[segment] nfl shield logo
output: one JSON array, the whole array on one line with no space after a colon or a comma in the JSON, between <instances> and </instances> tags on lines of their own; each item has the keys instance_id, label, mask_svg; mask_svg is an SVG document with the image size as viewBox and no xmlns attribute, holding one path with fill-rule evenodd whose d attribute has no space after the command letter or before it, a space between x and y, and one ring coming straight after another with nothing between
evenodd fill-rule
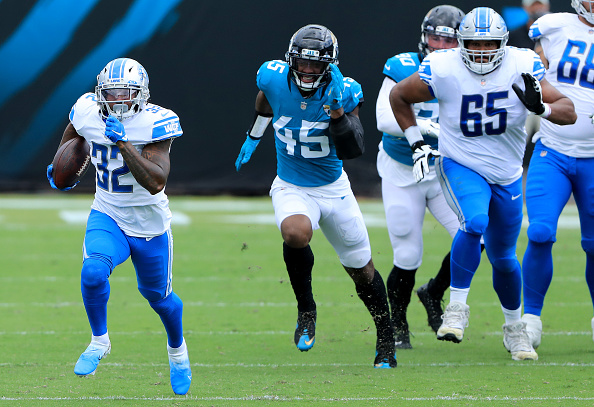
<instances>
[{"instance_id":1,"label":"nfl shield logo","mask_svg":"<svg viewBox=\"0 0 594 407\"><path fill-rule=\"evenodd\" d=\"M301 103L301 110L306 110L307 106L307 103L303 101Z\"/></svg>"}]
</instances>

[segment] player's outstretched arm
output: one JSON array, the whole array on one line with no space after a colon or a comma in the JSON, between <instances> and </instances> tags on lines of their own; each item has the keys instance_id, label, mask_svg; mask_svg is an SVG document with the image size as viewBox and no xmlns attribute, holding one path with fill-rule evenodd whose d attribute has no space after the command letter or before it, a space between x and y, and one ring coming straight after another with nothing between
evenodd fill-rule
<instances>
[{"instance_id":1,"label":"player's outstretched arm","mask_svg":"<svg viewBox=\"0 0 594 407\"><path fill-rule=\"evenodd\" d=\"M255 107L255 115L254 120L250 128L247 132L247 136L242 146L235 163L236 171L239 171L242 165L247 163L250 160L253 153L257 147L267 127L271 121L273 116L273 111L265 95L262 91L259 91L256 98Z\"/></svg>"}]
</instances>

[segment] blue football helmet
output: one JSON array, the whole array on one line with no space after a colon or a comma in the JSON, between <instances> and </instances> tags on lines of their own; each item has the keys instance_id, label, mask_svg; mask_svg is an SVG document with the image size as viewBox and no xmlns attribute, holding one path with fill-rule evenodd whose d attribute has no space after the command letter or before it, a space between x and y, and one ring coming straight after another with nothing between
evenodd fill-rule
<instances>
[{"instance_id":1,"label":"blue football helmet","mask_svg":"<svg viewBox=\"0 0 594 407\"><path fill-rule=\"evenodd\" d=\"M148 85L149 85L149 80L147 72L141 64L134 60L129 58L118 58L108 63L102 70L97 77L97 85L95 89L96 98L101 110L101 114L105 117L113 115L121 121L131 117L138 113L145 107L150 96Z\"/></svg>"},{"instance_id":2,"label":"blue football helmet","mask_svg":"<svg viewBox=\"0 0 594 407\"><path fill-rule=\"evenodd\" d=\"M492 72L502 63L509 34L506 24L502 17L492 9L487 7L479 7L474 9L465 16L460 24L458 32L458 40L460 48L460 52L464 63L470 70L478 74L486 74ZM496 49L492 50L468 50L468 41L495 41L498 45Z\"/></svg>"},{"instance_id":3,"label":"blue football helmet","mask_svg":"<svg viewBox=\"0 0 594 407\"><path fill-rule=\"evenodd\" d=\"M591 24L594 24L594 0L572 0L571 3L572 7L576 10L577 14L582 17ZM585 2L588 6L583 6Z\"/></svg>"},{"instance_id":4,"label":"blue football helmet","mask_svg":"<svg viewBox=\"0 0 594 407\"><path fill-rule=\"evenodd\" d=\"M292 37L290 41L288 50L285 55L286 62L288 63L290 70L290 78L301 90L310 91L317 89L327 83L330 75L330 62L338 66L338 43L336 38L330 30L323 25L310 24L299 29ZM306 82L302 81L303 73L300 73L297 67L297 63L298 59L322 62L325 65L321 74L306 74L317 78L312 82Z\"/></svg>"}]
</instances>

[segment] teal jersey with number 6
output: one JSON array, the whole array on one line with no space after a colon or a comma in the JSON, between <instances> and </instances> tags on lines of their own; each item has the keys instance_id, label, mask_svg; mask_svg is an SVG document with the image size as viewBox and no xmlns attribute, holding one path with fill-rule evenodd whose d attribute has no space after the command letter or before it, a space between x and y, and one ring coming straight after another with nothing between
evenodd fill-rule
<instances>
[{"instance_id":1,"label":"teal jersey with number 6","mask_svg":"<svg viewBox=\"0 0 594 407\"><path fill-rule=\"evenodd\" d=\"M317 187L330 184L338 179L342 173L342 161L337 158L335 147L329 133L330 113L328 92L325 86L320 87L311 97L304 98L297 87L289 78L289 66L285 61L273 60L264 63L257 72L257 86L265 95L273 110L273 122L277 162L277 174L284 181L303 187ZM363 100L362 86L350 77L344 77L343 106L345 113L350 112Z\"/></svg>"}]
</instances>

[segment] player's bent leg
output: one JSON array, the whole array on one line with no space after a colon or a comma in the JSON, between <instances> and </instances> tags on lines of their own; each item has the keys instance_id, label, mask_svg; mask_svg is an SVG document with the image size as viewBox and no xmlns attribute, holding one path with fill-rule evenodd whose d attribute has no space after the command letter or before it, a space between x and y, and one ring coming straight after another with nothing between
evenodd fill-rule
<instances>
[{"instance_id":1,"label":"player's bent leg","mask_svg":"<svg viewBox=\"0 0 594 407\"><path fill-rule=\"evenodd\" d=\"M372 259L366 266L358 269L350 268L345 266L345 270L349 273L355 284L357 294L369 311L374 321L377 333L376 348L376 357L374 363L374 367L379 368L391 368L397 365L396 359L394 329L391 321L387 298L386 289L382 277L374 268Z\"/></svg>"},{"instance_id":2,"label":"player's bent leg","mask_svg":"<svg viewBox=\"0 0 594 407\"><path fill-rule=\"evenodd\" d=\"M172 388L175 394L182 395L187 393L189 389L192 377L187 348L183 334L182 316L183 310L183 304L180 298L172 291L168 296L157 301L149 301L150 305L160 317L167 332L168 342L167 346L170 366L170 379ZM142 292L145 297L149 294Z\"/></svg>"},{"instance_id":3,"label":"player's bent leg","mask_svg":"<svg viewBox=\"0 0 594 407\"><path fill-rule=\"evenodd\" d=\"M110 293L109 277L113 267L109 258L98 254L93 254L84 260L81 272L81 291L84 305L93 334L97 336L104 335L107 331L107 305Z\"/></svg>"},{"instance_id":4,"label":"player's bent leg","mask_svg":"<svg viewBox=\"0 0 594 407\"><path fill-rule=\"evenodd\" d=\"M291 284L297 301L298 315L294 336L294 340L297 347L300 351L307 351L312 348L315 343L316 305L313 295L312 286L312 271L314 263L314 256L309 244L303 248L292 248L287 243L283 243L283 256Z\"/></svg>"},{"instance_id":5,"label":"player's bent leg","mask_svg":"<svg viewBox=\"0 0 594 407\"><path fill-rule=\"evenodd\" d=\"M528 244L523 258L522 267L524 302L524 308L526 313L540 316L544 303L544 299L550 285L553 274L553 267L552 248L555 241L555 230L544 222L532 221L527 230Z\"/></svg>"},{"instance_id":6,"label":"player's bent leg","mask_svg":"<svg viewBox=\"0 0 594 407\"><path fill-rule=\"evenodd\" d=\"M97 255L94 255L84 260L81 274L81 288L83 300L87 314L94 336L87 348L80 356L75 365L74 369L74 373L79 376L83 376L94 375L100 360L109 354L111 347L107 331L107 304L109 297L110 289L108 279L111 272L111 267L106 259Z\"/></svg>"},{"instance_id":7,"label":"player's bent leg","mask_svg":"<svg viewBox=\"0 0 594 407\"><path fill-rule=\"evenodd\" d=\"M415 281L415 275L416 269L410 270L405 270L398 267L394 266L387 280L387 290L388 298L391 310L391 317L395 332L396 348L401 349L411 349L410 336L409 328L406 315Z\"/></svg>"},{"instance_id":8,"label":"player's bent leg","mask_svg":"<svg viewBox=\"0 0 594 407\"><path fill-rule=\"evenodd\" d=\"M521 306L521 300L522 282L520 265L514 253L513 257L507 258L500 258L491 260L493 271L493 286L501 304L506 310L518 310Z\"/></svg>"}]
</instances>

